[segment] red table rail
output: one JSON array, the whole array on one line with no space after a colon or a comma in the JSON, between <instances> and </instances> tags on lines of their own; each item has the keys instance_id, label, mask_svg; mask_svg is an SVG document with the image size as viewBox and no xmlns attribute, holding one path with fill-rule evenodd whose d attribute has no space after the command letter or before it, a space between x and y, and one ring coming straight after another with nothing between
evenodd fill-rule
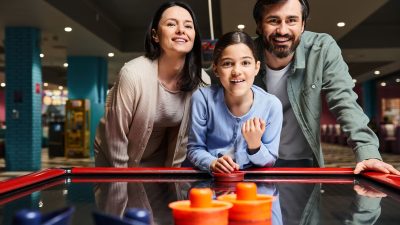
<instances>
[{"instance_id":1,"label":"red table rail","mask_svg":"<svg viewBox=\"0 0 400 225\"><path fill-rule=\"evenodd\" d=\"M201 171L191 168L121 168L99 167L90 167L86 168L80 167L68 169L48 169L41 171L10 179L4 181L0 181L0 195L15 190L65 175L109 175L113 174L120 175L138 175L142 174L155 175L169 174L170 175L207 174L206 172ZM320 176L331 175L343 175L354 176L352 168L254 168L243 171L247 174L266 175L316 175ZM385 184L396 189L400 189L400 176L375 172L364 172L362 176ZM319 180L312 180L312 182L320 181L322 182L329 178ZM344 179L340 182L349 182L349 179Z\"/></svg>"},{"instance_id":2,"label":"red table rail","mask_svg":"<svg viewBox=\"0 0 400 225\"><path fill-rule=\"evenodd\" d=\"M206 174L206 172L201 171L191 168L138 168L122 168L100 167L76 167L71 169L71 174L103 174L101 175L110 174L171 174ZM353 168L254 168L243 171L247 174L274 175L282 175L286 174L291 175L353 175Z\"/></svg>"},{"instance_id":3,"label":"red table rail","mask_svg":"<svg viewBox=\"0 0 400 225\"><path fill-rule=\"evenodd\" d=\"M12 191L31 185L35 184L54 178L64 175L66 173L65 169L47 169L42 171L34 172L29 174L14 178L8 179L9 180L0 181L0 195L5 193L8 192Z\"/></svg>"}]
</instances>

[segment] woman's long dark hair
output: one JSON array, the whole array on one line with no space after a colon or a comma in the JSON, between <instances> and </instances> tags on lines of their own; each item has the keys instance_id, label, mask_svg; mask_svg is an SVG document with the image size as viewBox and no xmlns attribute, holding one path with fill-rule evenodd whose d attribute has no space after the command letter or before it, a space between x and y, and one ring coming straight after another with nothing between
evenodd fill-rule
<instances>
[{"instance_id":1,"label":"woman's long dark hair","mask_svg":"<svg viewBox=\"0 0 400 225\"><path fill-rule=\"evenodd\" d=\"M186 54L184 66L182 70L182 75L178 83L181 91L189 92L197 88L200 84L205 82L201 79L202 53L202 49L199 28L196 18L193 11L187 3L173 1L171 2L167 2L161 5L155 13L146 33L145 44L145 56L150 59L154 60L159 58L161 53L161 48L159 44L153 40L152 29L157 30L162 15L165 10L171 7L176 6L182 7L188 11L192 17L195 31L195 38L193 47L191 51Z\"/></svg>"}]
</instances>

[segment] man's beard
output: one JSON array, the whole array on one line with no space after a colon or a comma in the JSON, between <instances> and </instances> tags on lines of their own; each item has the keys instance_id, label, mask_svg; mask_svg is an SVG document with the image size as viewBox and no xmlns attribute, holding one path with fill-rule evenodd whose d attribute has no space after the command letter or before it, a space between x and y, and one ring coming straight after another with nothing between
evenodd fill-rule
<instances>
[{"instance_id":1,"label":"man's beard","mask_svg":"<svg viewBox=\"0 0 400 225\"><path fill-rule=\"evenodd\" d=\"M267 51L279 58L285 58L294 53L296 49L300 42L300 37L296 40L294 36L288 34L284 35L277 34L273 34L268 38L264 36L264 44L266 48ZM293 42L290 46L284 45L274 45L272 40L275 38L280 38L278 37L283 37L288 39L288 40Z\"/></svg>"}]
</instances>

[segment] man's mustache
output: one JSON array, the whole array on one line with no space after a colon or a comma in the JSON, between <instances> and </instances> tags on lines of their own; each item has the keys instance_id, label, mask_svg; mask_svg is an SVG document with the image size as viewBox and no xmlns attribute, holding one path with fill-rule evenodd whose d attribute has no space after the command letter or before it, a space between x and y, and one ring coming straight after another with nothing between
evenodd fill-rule
<instances>
[{"instance_id":1,"label":"man's mustache","mask_svg":"<svg viewBox=\"0 0 400 225\"><path fill-rule=\"evenodd\" d=\"M294 38L294 36L289 34L287 34L283 35L279 34L275 33L277 34L273 34L269 37L274 38L279 38L283 37L281 38L286 38L290 40L293 40Z\"/></svg>"}]
</instances>

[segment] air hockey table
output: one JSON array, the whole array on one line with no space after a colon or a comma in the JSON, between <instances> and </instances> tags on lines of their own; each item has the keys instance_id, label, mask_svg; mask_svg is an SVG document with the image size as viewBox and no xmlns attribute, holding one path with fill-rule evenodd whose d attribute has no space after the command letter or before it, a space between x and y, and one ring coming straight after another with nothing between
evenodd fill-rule
<instances>
[{"instance_id":1,"label":"air hockey table","mask_svg":"<svg viewBox=\"0 0 400 225\"><path fill-rule=\"evenodd\" d=\"M235 183L214 181L210 174L189 168L55 168L40 171L0 182L0 224L8 225L12 223L12 216L21 209L35 209L41 212L46 213L68 206L73 206L75 210L72 220L73 225L93 224L92 212L97 211L112 215L121 216L127 208L137 208L148 209L151 213L154 224L165 225L174 224L172 212L168 207L169 202L187 199L189 190L194 187L210 187L213 191L214 196L235 192ZM396 225L400 224L400 177L393 175L374 172L366 172L360 175L354 175L351 168L260 168L245 170L245 182L256 182L258 193L269 194L276 196L272 208L271 225L314 224L373 224Z\"/></svg>"}]
</instances>

